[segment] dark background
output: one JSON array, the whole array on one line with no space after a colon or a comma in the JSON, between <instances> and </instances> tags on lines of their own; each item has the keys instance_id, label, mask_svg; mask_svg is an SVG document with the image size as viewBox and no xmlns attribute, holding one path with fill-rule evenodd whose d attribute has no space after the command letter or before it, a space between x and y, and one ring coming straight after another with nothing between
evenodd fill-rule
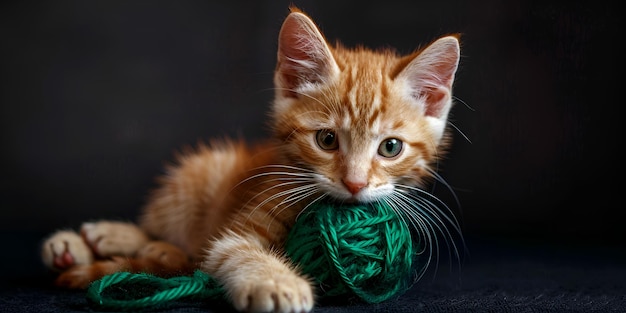
<instances>
[{"instance_id":1,"label":"dark background","mask_svg":"<svg viewBox=\"0 0 626 313\"><path fill-rule=\"evenodd\" d=\"M291 1L97 1L3 2L0 8L0 105L0 231L3 248L21 245L21 234L43 234L94 219L134 219L149 189L177 149L211 137L240 136L253 140L267 136L265 118L272 96L272 80L278 31ZM624 167L619 152L623 143L623 48L623 16L609 2L491 1L296 1L292 2L310 14L330 40L340 39L345 45L390 46L406 53L447 33L462 33L462 57L454 91L458 100L450 118L457 129L451 151L439 170L458 198L458 206L451 192L439 183L435 190L458 214L470 245L473 238L559 245L623 245L626 238L622 220ZM38 243L31 242L33 255L12 255L2 261L23 265L38 262Z\"/></svg>"}]
</instances>

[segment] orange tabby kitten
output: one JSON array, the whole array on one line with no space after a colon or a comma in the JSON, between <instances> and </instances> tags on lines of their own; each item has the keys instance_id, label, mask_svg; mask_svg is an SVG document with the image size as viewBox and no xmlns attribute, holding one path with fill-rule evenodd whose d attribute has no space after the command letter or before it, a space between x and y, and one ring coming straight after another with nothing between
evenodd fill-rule
<instances>
[{"instance_id":1,"label":"orange tabby kitten","mask_svg":"<svg viewBox=\"0 0 626 313\"><path fill-rule=\"evenodd\" d=\"M437 177L432 166L442 154L446 141L447 117L452 104L452 87L460 56L458 39L454 36L442 37L421 50L402 57L389 50L372 51L365 48L350 49L328 43L310 18L294 7L285 19L280 32L274 83L276 88L272 114L273 140L252 146L236 141L217 141L181 156L177 166L169 168L158 189L152 193L138 224L104 221L83 224L80 233L65 230L52 234L42 245L43 262L49 267L61 271L56 284L83 289L92 281L115 271L146 271L166 276L186 273L199 267L220 281L235 309L252 312L309 312L315 302L313 285L281 253L283 241L298 215L312 203L323 198L344 202L386 201L394 204L407 220L429 239L436 230L449 235L441 218L435 216L436 206L423 196L428 194L421 189L427 178ZM421 208L409 203L416 200L422 203Z\"/></svg>"}]
</instances>

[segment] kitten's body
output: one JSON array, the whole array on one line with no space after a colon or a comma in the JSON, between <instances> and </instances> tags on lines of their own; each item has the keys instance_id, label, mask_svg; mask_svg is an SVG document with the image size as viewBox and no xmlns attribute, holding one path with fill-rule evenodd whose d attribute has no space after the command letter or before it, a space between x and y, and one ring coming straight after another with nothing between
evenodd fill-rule
<instances>
[{"instance_id":1,"label":"kitten's body","mask_svg":"<svg viewBox=\"0 0 626 313\"><path fill-rule=\"evenodd\" d=\"M430 167L440 157L445 145L445 126L451 103L451 89L459 57L458 40L454 37L443 37L420 52L402 57L390 51L372 51L364 48L352 49L330 46L307 16L295 9L284 21L279 38L278 61L275 78L276 94L272 116L273 140L253 146L240 142L224 140L181 155L178 161L160 181L161 187L152 193L137 226L128 223L102 222L84 224L80 234L65 230L52 235L43 243L43 258L46 265L64 271L56 282L71 287L82 287L105 274L120 270L150 271L165 275L184 273L199 267L218 279L225 287L234 306L239 310L292 312L309 311L315 301L311 284L281 254L282 243L298 215L311 203L323 198L354 202L386 201L400 205L399 210L410 210L409 200L426 179L434 174ZM442 227L433 216L421 218L417 212L405 212L407 219L426 233ZM426 215L433 213L433 207L428 207Z\"/></svg>"}]
</instances>

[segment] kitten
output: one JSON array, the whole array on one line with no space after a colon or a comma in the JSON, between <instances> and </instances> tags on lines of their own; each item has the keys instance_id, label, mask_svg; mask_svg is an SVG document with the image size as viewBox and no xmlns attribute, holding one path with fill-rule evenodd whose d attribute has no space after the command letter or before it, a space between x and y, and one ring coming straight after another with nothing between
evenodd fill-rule
<instances>
[{"instance_id":1,"label":"kitten","mask_svg":"<svg viewBox=\"0 0 626 313\"><path fill-rule=\"evenodd\" d=\"M166 276L187 273L199 267L220 281L236 310L254 312L309 312L314 305L314 289L309 279L301 274L283 255L280 248L296 218L310 204L323 198L344 202L386 201L397 204L404 217L430 239L433 232L450 235L438 214L444 212L425 199L421 208L410 205L410 199L422 199L427 194L422 188L429 179L438 177L432 167L442 155L447 145L447 117L452 104L452 87L460 56L458 36L444 36L414 53L402 57L390 50L351 49L328 43L310 17L293 7L280 29L275 78L275 98L271 114L273 138L257 145L248 145L239 141L215 141L179 156L177 165L169 168L166 175L160 179L160 187L151 194L137 225L123 222L103 221L83 224L79 233L67 229L53 234L42 245L42 259L48 267L61 271L56 284L82 289L92 281L115 271L147 271Z\"/></svg>"}]
</instances>

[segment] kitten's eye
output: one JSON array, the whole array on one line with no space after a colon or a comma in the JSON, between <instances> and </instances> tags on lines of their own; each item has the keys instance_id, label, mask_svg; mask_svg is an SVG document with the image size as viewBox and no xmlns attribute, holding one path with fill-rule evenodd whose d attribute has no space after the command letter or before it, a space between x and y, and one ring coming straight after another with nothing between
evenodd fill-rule
<instances>
[{"instance_id":1,"label":"kitten's eye","mask_svg":"<svg viewBox=\"0 0 626 313\"><path fill-rule=\"evenodd\" d=\"M378 154L384 157L388 158L392 158L398 155L402 150L402 141L398 139L394 138L389 138L384 140L383 140L380 145L378 150Z\"/></svg>"},{"instance_id":2,"label":"kitten's eye","mask_svg":"<svg viewBox=\"0 0 626 313\"><path fill-rule=\"evenodd\" d=\"M326 129L322 129L324 130L319 130L316 135L316 139L318 146L324 150L334 150L338 148L338 143L336 133L332 130Z\"/></svg>"}]
</instances>

